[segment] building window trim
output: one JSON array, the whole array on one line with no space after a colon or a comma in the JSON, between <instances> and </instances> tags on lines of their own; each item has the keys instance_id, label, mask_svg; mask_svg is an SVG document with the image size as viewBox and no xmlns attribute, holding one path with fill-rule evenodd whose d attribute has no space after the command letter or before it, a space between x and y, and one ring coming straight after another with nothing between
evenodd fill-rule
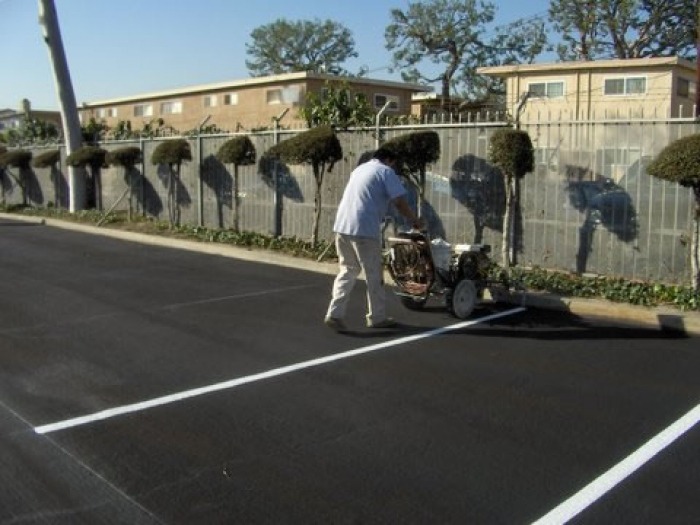
<instances>
[{"instance_id":1,"label":"building window trim","mask_svg":"<svg viewBox=\"0 0 700 525\"><path fill-rule=\"evenodd\" d=\"M566 89L565 80L545 80L547 81L529 82L528 85L528 93L530 98L537 99L561 99L565 97ZM534 89L533 86L542 86L542 89Z\"/></svg>"},{"instance_id":2,"label":"building window trim","mask_svg":"<svg viewBox=\"0 0 700 525\"><path fill-rule=\"evenodd\" d=\"M148 117L153 116L153 105L146 103L142 103L134 105L133 109L133 113L134 117Z\"/></svg>"},{"instance_id":3,"label":"building window trim","mask_svg":"<svg viewBox=\"0 0 700 525\"><path fill-rule=\"evenodd\" d=\"M183 105L181 100L170 100L168 101L164 101L160 103L160 114L162 115L181 114L183 109Z\"/></svg>"},{"instance_id":4,"label":"building window trim","mask_svg":"<svg viewBox=\"0 0 700 525\"><path fill-rule=\"evenodd\" d=\"M612 76L604 78L602 90L604 96L615 97L645 96L648 92L648 78L644 75L628 75L624 76ZM613 93L613 82L621 83L618 88L617 87ZM640 90L634 87L635 83L639 83L643 88Z\"/></svg>"}]
</instances>

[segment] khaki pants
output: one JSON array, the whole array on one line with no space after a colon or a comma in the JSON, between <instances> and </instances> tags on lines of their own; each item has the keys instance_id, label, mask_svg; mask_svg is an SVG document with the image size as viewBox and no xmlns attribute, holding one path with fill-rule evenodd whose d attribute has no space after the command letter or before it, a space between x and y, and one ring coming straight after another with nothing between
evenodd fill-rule
<instances>
[{"instance_id":1,"label":"khaki pants","mask_svg":"<svg viewBox=\"0 0 700 525\"><path fill-rule=\"evenodd\" d=\"M383 269L380 239L358 237L336 234L336 247L339 259L339 272L334 282L331 301L326 316L338 319L344 319L350 294L361 272L364 271L367 285L367 320L373 323L383 321L386 317L386 298L383 283Z\"/></svg>"}]
</instances>

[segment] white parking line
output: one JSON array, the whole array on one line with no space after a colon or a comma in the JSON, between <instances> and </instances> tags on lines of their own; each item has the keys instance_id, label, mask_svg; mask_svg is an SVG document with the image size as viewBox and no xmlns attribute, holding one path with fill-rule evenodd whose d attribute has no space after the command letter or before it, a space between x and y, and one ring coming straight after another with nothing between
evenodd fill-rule
<instances>
[{"instance_id":1,"label":"white parking line","mask_svg":"<svg viewBox=\"0 0 700 525\"><path fill-rule=\"evenodd\" d=\"M483 317L478 319L470 320L412 335L327 356L273 369L263 372L210 385L164 396L140 402L107 409L99 412L35 427L34 431L38 434L46 434L99 421L172 403L222 390L231 389L246 384L287 374L293 372L314 367L387 348L432 337L524 311L525 307L517 307L512 309Z\"/></svg>"},{"instance_id":2,"label":"white parking line","mask_svg":"<svg viewBox=\"0 0 700 525\"><path fill-rule=\"evenodd\" d=\"M557 525L565 523L572 519L629 476L660 452L671 444L700 421L700 405L698 405L689 412L650 440L626 458L534 523L532 525Z\"/></svg>"}]
</instances>

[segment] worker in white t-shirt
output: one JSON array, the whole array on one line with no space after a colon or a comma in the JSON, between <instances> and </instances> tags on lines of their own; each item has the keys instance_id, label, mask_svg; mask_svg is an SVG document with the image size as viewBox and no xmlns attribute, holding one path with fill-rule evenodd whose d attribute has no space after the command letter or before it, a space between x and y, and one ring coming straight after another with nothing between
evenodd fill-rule
<instances>
[{"instance_id":1,"label":"worker in white t-shirt","mask_svg":"<svg viewBox=\"0 0 700 525\"><path fill-rule=\"evenodd\" d=\"M417 228L421 228L422 222L411 208L406 199L406 190L395 171L397 157L389 148L379 148L373 155L372 159L356 167L351 174L339 204L333 230L336 234L336 247L339 260L339 271L333 285L332 298L324 321L327 326L339 332L347 331L344 321L349 296L360 273L364 270L366 279L368 311L366 317L366 325L371 328L388 328L397 326L397 322L386 315L385 292L383 285L383 274L381 238L381 226L391 204Z\"/></svg>"}]
</instances>

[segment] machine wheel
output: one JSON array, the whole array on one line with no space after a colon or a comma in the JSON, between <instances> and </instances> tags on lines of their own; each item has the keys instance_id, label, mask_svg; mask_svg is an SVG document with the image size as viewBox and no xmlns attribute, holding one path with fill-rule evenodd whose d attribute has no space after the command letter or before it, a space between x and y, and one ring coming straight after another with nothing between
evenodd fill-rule
<instances>
[{"instance_id":1,"label":"machine wheel","mask_svg":"<svg viewBox=\"0 0 700 525\"><path fill-rule=\"evenodd\" d=\"M427 302L427 298L423 297L419 297L401 296L400 300L404 307L410 310L421 310Z\"/></svg>"},{"instance_id":2,"label":"machine wheel","mask_svg":"<svg viewBox=\"0 0 700 525\"><path fill-rule=\"evenodd\" d=\"M452 291L446 295L446 306L451 313L458 318L465 319L471 314L476 304L478 297L477 290L473 280L465 279L459 281Z\"/></svg>"}]
</instances>

